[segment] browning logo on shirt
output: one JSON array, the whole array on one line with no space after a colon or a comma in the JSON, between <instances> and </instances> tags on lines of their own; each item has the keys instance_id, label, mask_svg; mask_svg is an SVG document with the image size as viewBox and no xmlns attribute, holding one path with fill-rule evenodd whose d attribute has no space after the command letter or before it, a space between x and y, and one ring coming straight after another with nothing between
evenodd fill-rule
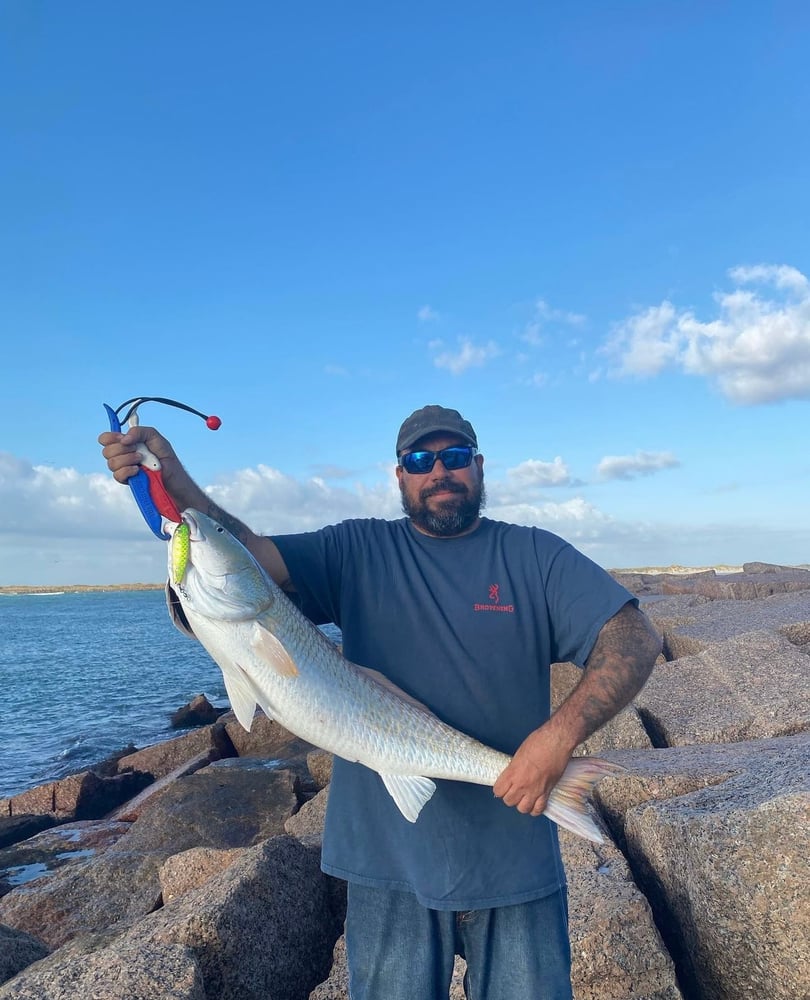
<instances>
[{"instance_id":1,"label":"browning logo on shirt","mask_svg":"<svg viewBox=\"0 0 810 1000\"><path fill-rule=\"evenodd\" d=\"M506 604L501 604L500 591L500 585L496 583L489 584L488 597L488 603L474 603L473 610L477 612L486 611L490 611L514 613L514 605L510 603Z\"/></svg>"}]
</instances>

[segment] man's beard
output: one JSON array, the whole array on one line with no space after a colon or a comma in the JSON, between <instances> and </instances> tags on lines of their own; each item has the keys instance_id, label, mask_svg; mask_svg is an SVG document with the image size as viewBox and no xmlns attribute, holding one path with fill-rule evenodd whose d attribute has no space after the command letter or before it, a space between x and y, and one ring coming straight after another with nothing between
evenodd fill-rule
<instances>
[{"instance_id":1,"label":"man's beard","mask_svg":"<svg viewBox=\"0 0 810 1000\"><path fill-rule=\"evenodd\" d=\"M484 483L482 477L477 485L468 488L454 480L447 480L432 484L429 489L420 490L415 498L409 497L400 481L400 488L403 511L412 521L416 527L434 536L450 537L464 533L474 524L486 502ZM457 496L443 500L435 511L428 508L426 500L434 494L445 491L454 492Z\"/></svg>"}]
</instances>

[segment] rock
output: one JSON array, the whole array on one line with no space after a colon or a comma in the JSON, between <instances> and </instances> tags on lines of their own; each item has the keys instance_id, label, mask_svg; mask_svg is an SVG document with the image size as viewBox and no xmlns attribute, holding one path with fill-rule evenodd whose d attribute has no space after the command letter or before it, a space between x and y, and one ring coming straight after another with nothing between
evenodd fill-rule
<instances>
[{"instance_id":1,"label":"rock","mask_svg":"<svg viewBox=\"0 0 810 1000\"><path fill-rule=\"evenodd\" d=\"M84 947L59 952L27 969L0 989L0 1000L119 1000L208 1000L200 967L192 950L181 945L146 946L129 940L114 943L103 949L95 950L95 941L84 941Z\"/></svg>"},{"instance_id":2,"label":"rock","mask_svg":"<svg viewBox=\"0 0 810 1000\"><path fill-rule=\"evenodd\" d=\"M711 601L707 598L695 597L674 597L644 605L644 610L663 635L665 656L669 660L700 653L711 645L747 633L764 630L779 633L796 645L810 644L810 601L807 596L785 594L754 601Z\"/></svg>"},{"instance_id":3,"label":"rock","mask_svg":"<svg viewBox=\"0 0 810 1000\"><path fill-rule=\"evenodd\" d=\"M658 665L636 702L648 732L652 733L657 746L680 746L695 743L723 743L786 735L810 728L810 657L777 632L758 631L740 635L712 645L696 656L685 656L671 662Z\"/></svg>"},{"instance_id":4,"label":"rock","mask_svg":"<svg viewBox=\"0 0 810 1000\"><path fill-rule=\"evenodd\" d=\"M334 758L332 754L326 751L317 749L307 753L307 766L315 786L319 790L324 788L331 782L333 762Z\"/></svg>"},{"instance_id":5,"label":"rock","mask_svg":"<svg viewBox=\"0 0 810 1000\"><path fill-rule=\"evenodd\" d=\"M129 924L154 910L162 898L158 871L169 856L191 847L233 848L253 845L283 830L284 821L298 809L294 778L290 773L261 767L233 769L211 767L175 782L153 801L125 835L99 858L17 888L0 899L0 921L38 936L55 949L78 934L97 932L119 923Z\"/></svg>"},{"instance_id":6,"label":"rock","mask_svg":"<svg viewBox=\"0 0 810 1000\"><path fill-rule=\"evenodd\" d=\"M336 942L333 950L332 963L329 975L326 979L315 987L310 994L308 1000L349 1000L348 975L346 960L345 936L341 935Z\"/></svg>"},{"instance_id":7,"label":"rock","mask_svg":"<svg viewBox=\"0 0 810 1000\"><path fill-rule=\"evenodd\" d=\"M12 846L0 850L0 879L7 883L6 893L15 887L69 866L82 863L104 851L118 840L130 828L128 823L105 821L80 821L53 827ZM0 888L0 896L5 892Z\"/></svg>"},{"instance_id":8,"label":"rock","mask_svg":"<svg viewBox=\"0 0 810 1000\"><path fill-rule=\"evenodd\" d=\"M154 799L176 780L190 775L212 763L211 758L211 752L209 748L196 756L184 761L169 773L153 781L140 793L110 814L107 818L129 822L134 822L139 816L142 810Z\"/></svg>"},{"instance_id":9,"label":"rock","mask_svg":"<svg viewBox=\"0 0 810 1000\"><path fill-rule=\"evenodd\" d=\"M159 870L159 877L164 905L192 890L200 887L212 877L227 868L243 854L246 848L217 849L200 847L181 852L168 858Z\"/></svg>"},{"instance_id":10,"label":"rock","mask_svg":"<svg viewBox=\"0 0 810 1000\"><path fill-rule=\"evenodd\" d=\"M187 704L176 710L170 717L170 725L174 728L188 728L213 724L220 716L229 710L225 708L220 709L213 707L203 693L195 697Z\"/></svg>"},{"instance_id":11,"label":"rock","mask_svg":"<svg viewBox=\"0 0 810 1000\"><path fill-rule=\"evenodd\" d=\"M638 882L653 906L659 928L678 967L687 996L732 1000L745 996L792 1000L806 996L810 975L810 913L808 909L807 832L810 827L810 734L717 746L700 746L652 751L625 751L611 756L628 766L628 772L602 780L595 793L627 854Z\"/></svg>"},{"instance_id":12,"label":"rock","mask_svg":"<svg viewBox=\"0 0 810 1000\"><path fill-rule=\"evenodd\" d=\"M687 588L681 583L665 582L662 586L662 593L691 593L703 595L713 599L730 599L748 601L767 597L771 595L802 592L810 590L810 573L804 570L781 570L775 568L763 573L746 572L737 574L728 574L718 575L711 579L692 580Z\"/></svg>"},{"instance_id":13,"label":"rock","mask_svg":"<svg viewBox=\"0 0 810 1000\"><path fill-rule=\"evenodd\" d=\"M154 949L168 944L182 945L193 952L201 968L207 997L251 1000L303 1000L328 971L333 946L340 930L340 916L332 911L326 877L319 870L319 851L306 848L290 837L274 837L250 849L224 871L212 877L201 889L186 894L143 920L126 935L126 939Z\"/></svg>"},{"instance_id":14,"label":"rock","mask_svg":"<svg viewBox=\"0 0 810 1000\"><path fill-rule=\"evenodd\" d=\"M36 834L57 824L57 818L50 813L37 815L31 814L26 814L14 816L6 815L0 817L0 849L27 839Z\"/></svg>"},{"instance_id":15,"label":"rock","mask_svg":"<svg viewBox=\"0 0 810 1000\"><path fill-rule=\"evenodd\" d=\"M31 935L7 926L0 924L0 984L4 983L33 963L49 955L49 949L40 941Z\"/></svg>"},{"instance_id":16,"label":"rock","mask_svg":"<svg viewBox=\"0 0 810 1000\"><path fill-rule=\"evenodd\" d=\"M119 771L124 772L129 771L140 772L148 775L153 779L163 778L190 760L199 758L200 754L206 754L209 763L224 757L233 757L236 752L227 734L225 727L220 723L215 724L179 737L156 744L120 758L118 762Z\"/></svg>"},{"instance_id":17,"label":"rock","mask_svg":"<svg viewBox=\"0 0 810 1000\"><path fill-rule=\"evenodd\" d=\"M623 855L610 840L598 846L564 830L560 830L560 845L569 884L569 931L572 955L572 987L575 1000L682 1000L673 962L657 930L649 903L634 881Z\"/></svg>"},{"instance_id":18,"label":"rock","mask_svg":"<svg viewBox=\"0 0 810 1000\"><path fill-rule=\"evenodd\" d=\"M653 594L683 594L702 595L710 599L752 600L767 597L774 594L791 593L810 590L810 572L805 568L776 566L762 563L746 563L743 567L743 572L726 572L719 574L713 569L691 573L666 573L654 574L632 573L613 573L614 578L634 594L643 597Z\"/></svg>"},{"instance_id":19,"label":"rock","mask_svg":"<svg viewBox=\"0 0 810 1000\"><path fill-rule=\"evenodd\" d=\"M807 572L806 567L796 567L760 562L745 562L742 568L743 573L748 574L778 573L785 572Z\"/></svg>"},{"instance_id":20,"label":"rock","mask_svg":"<svg viewBox=\"0 0 810 1000\"><path fill-rule=\"evenodd\" d=\"M328 800L328 788L324 788L313 798L303 804L297 813L289 818L284 825L285 832L295 837L306 844L320 846L322 842L326 808Z\"/></svg>"},{"instance_id":21,"label":"rock","mask_svg":"<svg viewBox=\"0 0 810 1000\"><path fill-rule=\"evenodd\" d=\"M91 769L34 788L0 803L0 809L10 816L51 815L53 822L100 818L117 806L139 792L151 779L143 775L121 774L109 777L101 777Z\"/></svg>"},{"instance_id":22,"label":"rock","mask_svg":"<svg viewBox=\"0 0 810 1000\"><path fill-rule=\"evenodd\" d=\"M656 595L666 592L663 588L669 584L675 585L682 584L687 588L684 592L690 592L692 581L702 579L707 580L717 578L714 568L686 573L652 573L612 571L611 575L623 586L636 596L641 597L649 595Z\"/></svg>"}]
</instances>

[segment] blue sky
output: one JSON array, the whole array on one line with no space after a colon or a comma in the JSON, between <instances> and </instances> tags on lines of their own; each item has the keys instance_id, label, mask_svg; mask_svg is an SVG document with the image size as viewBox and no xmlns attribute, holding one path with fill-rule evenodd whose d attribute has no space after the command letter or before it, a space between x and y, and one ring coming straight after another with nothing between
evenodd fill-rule
<instances>
[{"instance_id":1,"label":"blue sky","mask_svg":"<svg viewBox=\"0 0 810 1000\"><path fill-rule=\"evenodd\" d=\"M150 394L175 397L224 420L216 435L193 417L149 404L140 418L164 429L195 478L232 512L265 533L312 528L349 516L400 516L393 474L393 444L400 421L428 401L457 407L474 423L485 456L490 516L540 525L565 536L606 567L810 562L806 432L810 386L809 8L798 3L428 4L105 3L7 0L0 9L0 327L3 381L0 408L0 585L158 581L164 576L164 547L146 530L127 491L110 480L95 440L106 424L102 404Z\"/></svg>"}]
</instances>

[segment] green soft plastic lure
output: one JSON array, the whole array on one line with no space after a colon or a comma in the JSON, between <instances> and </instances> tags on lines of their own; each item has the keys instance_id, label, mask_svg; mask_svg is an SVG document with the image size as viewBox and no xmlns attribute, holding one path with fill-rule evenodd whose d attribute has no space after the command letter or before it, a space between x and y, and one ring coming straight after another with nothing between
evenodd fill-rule
<instances>
[{"instance_id":1,"label":"green soft plastic lure","mask_svg":"<svg viewBox=\"0 0 810 1000\"><path fill-rule=\"evenodd\" d=\"M171 540L171 581L174 586L180 584L186 573L190 552L190 528L185 522L181 522L174 530Z\"/></svg>"}]
</instances>

